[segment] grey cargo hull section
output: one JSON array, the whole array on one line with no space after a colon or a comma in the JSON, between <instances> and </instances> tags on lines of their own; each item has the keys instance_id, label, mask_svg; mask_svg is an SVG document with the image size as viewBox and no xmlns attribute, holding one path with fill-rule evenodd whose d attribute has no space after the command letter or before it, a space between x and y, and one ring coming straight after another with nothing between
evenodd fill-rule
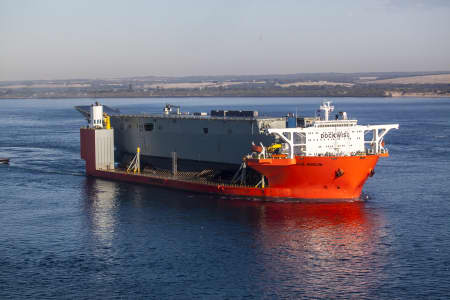
<instances>
[{"instance_id":1,"label":"grey cargo hull section","mask_svg":"<svg viewBox=\"0 0 450 300\"><path fill-rule=\"evenodd\" d=\"M242 163L242 158L250 152L251 143L269 145L274 142L274 137L266 134L264 130L270 128L286 128L286 118L242 117L214 117L208 116L204 117L188 115L117 115L111 117L111 123L115 130L115 142L117 158L125 163L136 151L137 147L141 147L141 160L145 163L155 167L170 168L172 153L176 151L179 169L234 169Z\"/></svg>"}]
</instances>

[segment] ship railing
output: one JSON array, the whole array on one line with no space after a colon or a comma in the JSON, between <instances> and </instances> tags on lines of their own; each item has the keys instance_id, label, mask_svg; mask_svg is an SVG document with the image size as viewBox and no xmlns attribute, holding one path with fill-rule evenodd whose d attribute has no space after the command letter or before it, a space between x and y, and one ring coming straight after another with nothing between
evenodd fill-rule
<instances>
[{"instance_id":1,"label":"ship railing","mask_svg":"<svg viewBox=\"0 0 450 300\"><path fill-rule=\"evenodd\" d=\"M384 147L380 149L378 153L376 153L372 150L371 149L367 149L364 151L354 151L346 153L347 152L336 152L314 153L308 153L304 152L298 153L294 153L294 157L298 158L311 157L332 157L355 156L364 156L371 155L384 154L389 153L388 149ZM288 158L288 154L286 153L283 153L279 154L271 154L264 158L279 159L283 159ZM255 157L249 156L249 158L261 158L259 157Z\"/></svg>"},{"instance_id":2,"label":"ship railing","mask_svg":"<svg viewBox=\"0 0 450 300\"><path fill-rule=\"evenodd\" d=\"M224 116L226 117L218 116L213 116L209 115L205 116L199 116L191 114L179 114L181 115L173 114L166 115L162 114L122 114L117 117L124 118L162 118L185 119L196 119L219 120L246 120L246 121L262 119L274 119L281 120L284 118L266 116L250 117L236 117Z\"/></svg>"},{"instance_id":3,"label":"ship railing","mask_svg":"<svg viewBox=\"0 0 450 300\"><path fill-rule=\"evenodd\" d=\"M166 178L174 179L179 181L195 183L200 183L213 186L241 187L254 187L254 185L247 184L243 181L234 183L229 180L218 179L214 180L210 178L200 177L198 175L203 172L189 171L178 171L177 175L172 174L171 170L162 170L150 169L141 170L141 174L136 174L134 175L153 178L162 179L168 179ZM99 168L98 170L117 173L128 174L125 169L120 169L110 170Z\"/></svg>"}]
</instances>

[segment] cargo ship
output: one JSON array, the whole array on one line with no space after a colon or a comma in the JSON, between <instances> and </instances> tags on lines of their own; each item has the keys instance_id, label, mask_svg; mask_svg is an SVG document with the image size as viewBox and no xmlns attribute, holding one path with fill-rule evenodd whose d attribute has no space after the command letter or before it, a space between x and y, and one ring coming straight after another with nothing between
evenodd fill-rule
<instances>
[{"instance_id":1,"label":"cargo ship","mask_svg":"<svg viewBox=\"0 0 450 300\"><path fill-rule=\"evenodd\" d=\"M98 104L87 107L76 107L89 121L89 126L80 129L81 156L86 162L86 175L116 180L148 184L196 192L270 200L354 201L360 200L363 186L367 179L373 176L378 159L389 155L384 143L384 137L392 129L398 129L399 124L373 125L359 125L357 120L348 118L346 112L340 112L331 117L334 107L329 101L324 101L314 117L298 117L291 114L284 117L260 117L257 111L212 111L208 114L203 112L189 114L181 112L180 107L169 105L165 106L162 114L125 115Z\"/></svg>"}]
</instances>

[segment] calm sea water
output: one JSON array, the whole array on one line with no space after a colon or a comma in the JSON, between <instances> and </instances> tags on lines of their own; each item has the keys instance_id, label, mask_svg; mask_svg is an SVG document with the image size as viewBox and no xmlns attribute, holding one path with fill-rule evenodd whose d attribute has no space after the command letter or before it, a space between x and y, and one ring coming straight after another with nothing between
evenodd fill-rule
<instances>
[{"instance_id":1,"label":"calm sea water","mask_svg":"<svg viewBox=\"0 0 450 300\"><path fill-rule=\"evenodd\" d=\"M79 127L86 123L73 106L91 104L94 100L0 100L0 157L10 157L10 165L0 165L0 298L102 298L209 299L260 298L449 299L450 292L450 99L410 99L334 98L336 110L344 110L364 124L400 123L400 130L390 132L386 139L392 157L380 160L376 175L367 182L363 191L370 196L366 202L335 204L267 203L225 199L140 185L114 182L84 177L83 161L79 158ZM187 98L183 99L117 99L100 101L128 113L159 112L165 103L181 104L183 109L189 111L205 111L215 108L257 109L270 116L296 112L312 115L322 99L312 98L243 98Z\"/></svg>"}]
</instances>

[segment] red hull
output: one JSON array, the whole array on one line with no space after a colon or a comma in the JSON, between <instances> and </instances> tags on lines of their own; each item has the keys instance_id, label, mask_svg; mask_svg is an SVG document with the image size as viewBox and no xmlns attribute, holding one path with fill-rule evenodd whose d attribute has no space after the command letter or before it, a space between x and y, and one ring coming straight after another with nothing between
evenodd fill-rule
<instances>
[{"instance_id":1,"label":"red hull","mask_svg":"<svg viewBox=\"0 0 450 300\"><path fill-rule=\"evenodd\" d=\"M267 177L268 183L272 189L285 189L289 190L290 197L308 199L356 199L360 197L363 186L368 177L372 174L380 155L367 155L365 156L316 157L297 157L293 159L252 159L247 161L247 165L256 170Z\"/></svg>"},{"instance_id":2,"label":"red hull","mask_svg":"<svg viewBox=\"0 0 450 300\"><path fill-rule=\"evenodd\" d=\"M313 200L316 201L322 200L329 201L356 200L360 199L362 187L377 163L379 156L375 155L365 156L337 157L298 157L294 159L275 159L247 160L248 166L267 176L269 187L263 188L211 183L207 183L168 176L164 177L145 174L130 174L122 171L112 170L96 170L95 165L95 130L87 129L81 129L80 133L81 143L81 156L86 162L86 174L92 176L108 179L146 184L170 188L210 194L265 199L278 199ZM337 170L341 170L343 174L337 176Z\"/></svg>"},{"instance_id":3,"label":"red hull","mask_svg":"<svg viewBox=\"0 0 450 300\"><path fill-rule=\"evenodd\" d=\"M339 197L335 194L326 194L322 197L315 197L315 194L308 197L309 193L295 193L296 191L289 188L280 188L272 187L262 188L239 186L203 183L168 177L167 178L155 177L150 175L132 174L121 171L96 170L86 175L107 179L128 182L146 184L168 188L196 192L201 193L212 194L230 197L243 197L252 199L267 200L311 200L320 202L351 201L360 200L360 195L353 197Z\"/></svg>"}]
</instances>

